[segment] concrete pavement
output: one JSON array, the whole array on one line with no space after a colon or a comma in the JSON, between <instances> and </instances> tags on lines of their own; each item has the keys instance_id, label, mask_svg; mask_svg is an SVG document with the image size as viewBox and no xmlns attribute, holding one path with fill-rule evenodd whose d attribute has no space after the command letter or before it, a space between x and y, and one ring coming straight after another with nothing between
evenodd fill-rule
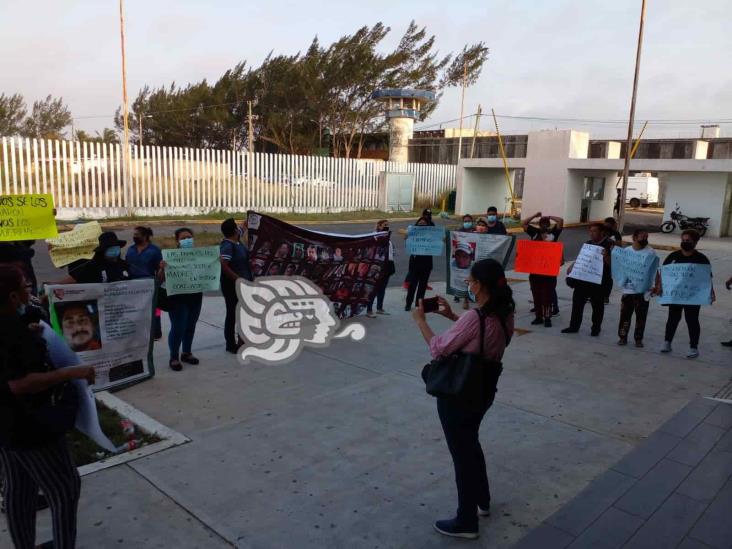
<instances>
[{"instance_id":1,"label":"concrete pavement","mask_svg":"<svg viewBox=\"0 0 732 549\"><path fill-rule=\"evenodd\" d=\"M336 341L329 349L306 350L294 364L242 366L223 352L223 299L207 297L194 348L202 363L178 373L168 370L165 344L156 344L157 377L116 394L164 424L190 437L193 442L84 478L80 511L79 547L264 547L448 547L459 545L432 532L431 521L452 516L456 503L452 466L436 413L434 400L425 393L419 373L429 354L403 305L403 290L395 288L388 290L386 305L393 315L363 320L368 330L365 342ZM614 292L600 338L589 337L589 310L580 335L559 334L568 321L570 290L561 280L558 288L562 313L551 328L530 326L529 282L512 283L518 308L516 326L532 330L515 338L505 357L496 403L486 416L481 432L494 498L493 516L481 520L481 537L473 547L509 547L562 506L694 398L722 393L732 374L732 353L718 344L732 336L732 296L717 284L718 304L702 309L701 357L693 362L683 358L687 333L681 324L672 356L658 354L666 311L654 301L649 314L645 349L615 346L620 293ZM718 280L732 271L729 243L721 241L708 251ZM446 319L429 317L435 330L446 329ZM41 517L41 541L48 536L48 515ZM0 547L8 547L7 533L0 532ZM444 284L434 283L436 291L444 291Z\"/></svg>"}]
</instances>

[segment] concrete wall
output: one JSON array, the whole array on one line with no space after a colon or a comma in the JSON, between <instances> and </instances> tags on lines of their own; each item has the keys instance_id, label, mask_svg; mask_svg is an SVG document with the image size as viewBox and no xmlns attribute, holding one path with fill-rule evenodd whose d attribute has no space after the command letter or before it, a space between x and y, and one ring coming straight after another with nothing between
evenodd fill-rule
<instances>
[{"instance_id":1,"label":"concrete wall","mask_svg":"<svg viewBox=\"0 0 732 549\"><path fill-rule=\"evenodd\" d=\"M389 160L393 162L404 163L408 163L409 158L408 151L409 140L413 137L414 119L405 117L389 119L390 129L389 152Z\"/></svg>"},{"instance_id":2,"label":"concrete wall","mask_svg":"<svg viewBox=\"0 0 732 549\"><path fill-rule=\"evenodd\" d=\"M510 196L503 169L495 168L466 168L462 171L462 176L458 181L458 188L456 198L456 213L462 215L467 213L484 216L488 206L496 206L500 213L506 208L507 200ZM509 171L510 176L513 181L513 171Z\"/></svg>"},{"instance_id":3,"label":"concrete wall","mask_svg":"<svg viewBox=\"0 0 732 549\"><path fill-rule=\"evenodd\" d=\"M666 190L664 220L670 219L670 214L674 209L677 202L684 214L693 217L711 217L708 232L709 236L718 237L727 232L728 227L722 227L722 220L727 218L729 210L729 203L725 204L725 198L727 194L729 174L725 173L693 173L669 172L665 174Z\"/></svg>"}]
</instances>

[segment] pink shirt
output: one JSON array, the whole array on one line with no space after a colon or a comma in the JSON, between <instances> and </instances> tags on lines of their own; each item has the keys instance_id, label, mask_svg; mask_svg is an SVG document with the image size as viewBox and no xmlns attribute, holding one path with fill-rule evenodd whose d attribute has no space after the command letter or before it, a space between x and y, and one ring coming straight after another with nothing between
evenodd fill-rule
<instances>
[{"instance_id":1,"label":"pink shirt","mask_svg":"<svg viewBox=\"0 0 732 549\"><path fill-rule=\"evenodd\" d=\"M480 335L479 316L475 310L470 310L465 313L445 332L432 338L429 343L430 352L433 358L447 356L458 351L477 354L480 350L479 333ZM506 345L506 335L499 319L494 316L489 316L485 320L484 354L486 358L497 361L501 361ZM512 314L506 321L506 325L509 335L513 334L514 319Z\"/></svg>"}]
</instances>

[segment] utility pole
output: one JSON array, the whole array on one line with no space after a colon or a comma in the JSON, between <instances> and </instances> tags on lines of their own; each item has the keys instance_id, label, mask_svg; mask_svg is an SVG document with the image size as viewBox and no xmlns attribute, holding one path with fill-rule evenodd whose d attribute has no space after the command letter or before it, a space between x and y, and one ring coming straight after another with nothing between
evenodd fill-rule
<instances>
[{"instance_id":1,"label":"utility pole","mask_svg":"<svg viewBox=\"0 0 732 549\"><path fill-rule=\"evenodd\" d=\"M646 9L646 0L642 0L641 12L638 37L637 46L634 78L631 102L627 137L623 173L623 178L618 215L618 229L622 234L625 218L625 204L626 200L629 171L631 156L631 150L633 146L633 131L637 93L641 56Z\"/></svg>"},{"instance_id":2,"label":"utility pole","mask_svg":"<svg viewBox=\"0 0 732 549\"><path fill-rule=\"evenodd\" d=\"M123 106L123 155L122 180L124 203L127 208L130 208L129 185L129 149L128 98L127 93L126 70L125 31L124 6L124 0L119 0L119 11L121 46L122 69L122 84Z\"/></svg>"},{"instance_id":3,"label":"utility pole","mask_svg":"<svg viewBox=\"0 0 732 549\"><path fill-rule=\"evenodd\" d=\"M462 156L462 136L463 124L464 106L465 92L467 81L467 62L464 60L462 90L460 111L459 130L458 151L457 158L457 162L459 162Z\"/></svg>"},{"instance_id":4,"label":"utility pole","mask_svg":"<svg viewBox=\"0 0 732 549\"><path fill-rule=\"evenodd\" d=\"M481 116L482 110L480 104L478 106L474 128L473 137L471 147L470 159L474 158L475 147L478 130L479 122Z\"/></svg>"},{"instance_id":5,"label":"utility pole","mask_svg":"<svg viewBox=\"0 0 732 549\"><path fill-rule=\"evenodd\" d=\"M247 174L247 178L250 185L252 181L253 163L254 143L253 120L252 107L253 101L251 100L247 100L248 108L248 153Z\"/></svg>"}]
</instances>

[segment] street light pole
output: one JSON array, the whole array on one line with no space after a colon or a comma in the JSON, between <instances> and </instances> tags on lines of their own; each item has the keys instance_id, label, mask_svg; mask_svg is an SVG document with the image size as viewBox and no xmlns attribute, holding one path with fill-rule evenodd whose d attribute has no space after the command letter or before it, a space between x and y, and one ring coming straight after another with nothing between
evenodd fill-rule
<instances>
[{"instance_id":1,"label":"street light pole","mask_svg":"<svg viewBox=\"0 0 732 549\"><path fill-rule=\"evenodd\" d=\"M126 77L126 60L125 37L124 0L119 0L119 9L121 48L122 72L123 117L123 154L122 181L124 201L125 207L130 208L129 183L129 121L127 86Z\"/></svg>"},{"instance_id":2,"label":"street light pole","mask_svg":"<svg viewBox=\"0 0 732 549\"><path fill-rule=\"evenodd\" d=\"M633 146L633 131L637 93L641 56L643 37L646 9L646 0L642 0L642 3L637 46L635 68L629 120L623 171L623 179L619 206L618 211L618 229L622 234L625 218L625 208L629 171L631 156L631 150Z\"/></svg>"}]
</instances>

